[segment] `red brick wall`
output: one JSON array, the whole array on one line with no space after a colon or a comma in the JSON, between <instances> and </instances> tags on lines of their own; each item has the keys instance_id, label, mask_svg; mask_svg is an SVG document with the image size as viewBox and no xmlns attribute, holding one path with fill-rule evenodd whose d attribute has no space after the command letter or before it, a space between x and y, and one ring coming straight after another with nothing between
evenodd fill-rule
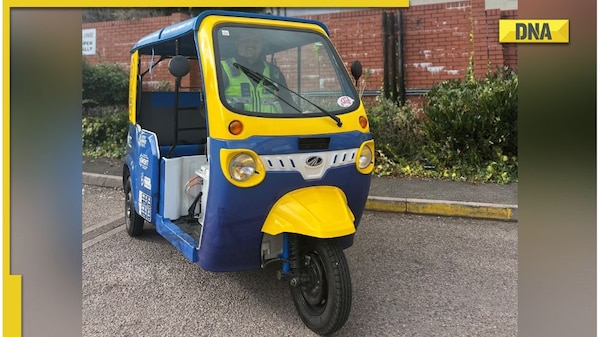
<instances>
[{"instance_id":1,"label":"red brick wall","mask_svg":"<svg viewBox=\"0 0 600 337\"><path fill-rule=\"evenodd\" d=\"M439 4L415 6L398 9L367 9L355 11L305 16L307 18L322 21L328 28L333 42L348 68L354 59L361 60L364 69L371 73L363 77L365 81L365 90L373 92L381 89L383 81L383 37L382 18L384 12L393 12L396 20L402 15L403 72L407 91L417 92L429 89L438 82L454 78L462 79L466 76L470 57L473 57L474 67L476 77L481 77L490 69L505 65L517 69L517 49L515 44L499 44L498 39L498 20L502 18L517 18L517 11L502 11L498 9L485 10L485 0L465 1ZM170 24L182 21L188 18L185 14L173 14L173 16L132 20L83 24L83 28L97 28L97 55L86 57L91 63L104 62L113 62L121 64L126 67L130 60L129 51L139 38ZM164 74L167 79L166 63L157 67L155 75ZM192 78L191 83L197 83L199 78ZM418 97L410 96L407 98L419 101Z\"/></svg>"},{"instance_id":2,"label":"red brick wall","mask_svg":"<svg viewBox=\"0 0 600 337\"><path fill-rule=\"evenodd\" d=\"M516 69L516 44L499 44L498 39L498 20L502 18L516 18L516 11L485 10L484 0L474 0L461 2L416 6L399 9L377 9L308 16L306 17L322 21L328 26L333 42L348 65L353 59L360 59L364 69L370 69L372 73L368 81L367 89L375 90L380 88L383 78L383 50L382 13L386 11L402 15L403 68L406 89L428 89L440 81L455 78L463 79L467 73L470 58L472 53L476 78L484 76L487 70L500 66L507 65ZM471 31L473 34L472 43L470 37Z\"/></svg>"},{"instance_id":3,"label":"red brick wall","mask_svg":"<svg viewBox=\"0 0 600 337\"><path fill-rule=\"evenodd\" d=\"M180 22L190 17L180 13L176 13L170 16L116 21L89 23L84 23L81 29L96 28L96 55L92 55L86 56L87 60L93 64L100 62L118 63L128 68L130 57L130 51L138 40L142 37L168 25Z\"/></svg>"},{"instance_id":4,"label":"red brick wall","mask_svg":"<svg viewBox=\"0 0 600 337\"><path fill-rule=\"evenodd\" d=\"M518 53L516 44L512 43L513 44L503 44L503 48L504 64L515 70L516 70L518 66L517 57ZM516 19L518 18L516 10L510 10L508 11L502 11L501 16L502 19Z\"/></svg>"},{"instance_id":5,"label":"red brick wall","mask_svg":"<svg viewBox=\"0 0 600 337\"><path fill-rule=\"evenodd\" d=\"M369 71L370 75L363 76L366 85L365 90L374 89L378 90L381 88L383 76L383 41L382 18L383 10L379 9L373 10L365 10L308 16L304 16L304 18L316 20L323 22L328 28L330 35L332 41L345 64L348 70L351 64L354 60L360 60L363 66L363 71Z\"/></svg>"},{"instance_id":6,"label":"red brick wall","mask_svg":"<svg viewBox=\"0 0 600 337\"><path fill-rule=\"evenodd\" d=\"M170 16L127 20L105 22L87 23L83 24L82 29L96 28L96 55L89 55L85 56L90 65L102 62L120 64L128 73L131 55L130 51L138 40L142 37L166 26L186 20L190 16L180 13L175 13ZM146 81L156 84L162 80L172 80L172 76L168 72L168 62L162 62L151 71L153 72L145 77ZM150 58L148 57L143 59L142 70L147 69L150 63ZM188 76L182 81L182 85L190 86L190 76Z\"/></svg>"}]
</instances>

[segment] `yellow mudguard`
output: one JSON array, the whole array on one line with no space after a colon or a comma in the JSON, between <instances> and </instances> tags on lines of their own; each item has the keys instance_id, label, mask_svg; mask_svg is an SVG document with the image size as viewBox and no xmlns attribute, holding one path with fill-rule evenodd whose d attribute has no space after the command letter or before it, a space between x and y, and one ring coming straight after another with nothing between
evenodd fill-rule
<instances>
[{"instance_id":1,"label":"yellow mudguard","mask_svg":"<svg viewBox=\"0 0 600 337\"><path fill-rule=\"evenodd\" d=\"M271 235L276 235L284 232L295 233L320 238L330 238L339 237L355 233L354 222L355 218L348 206L346 196L339 188L331 186L314 186L300 189L290 192L277 201L268 215L261 231Z\"/></svg>"}]
</instances>

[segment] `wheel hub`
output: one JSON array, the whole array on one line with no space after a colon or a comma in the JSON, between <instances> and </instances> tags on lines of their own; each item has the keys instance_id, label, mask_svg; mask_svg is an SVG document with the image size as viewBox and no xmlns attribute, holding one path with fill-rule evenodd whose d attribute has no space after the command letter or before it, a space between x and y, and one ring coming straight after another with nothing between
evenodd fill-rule
<instances>
[{"instance_id":1,"label":"wheel hub","mask_svg":"<svg viewBox=\"0 0 600 337\"><path fill-rule=\"evenodd\" d=\"M320 310L324 308L327 301L327 291L324 267L318 255L314 254L305 255L305 264L306 282L303 283L301 287L302 294L306 301L311 307L311 308Z\"/></svg>"}]
</instances>

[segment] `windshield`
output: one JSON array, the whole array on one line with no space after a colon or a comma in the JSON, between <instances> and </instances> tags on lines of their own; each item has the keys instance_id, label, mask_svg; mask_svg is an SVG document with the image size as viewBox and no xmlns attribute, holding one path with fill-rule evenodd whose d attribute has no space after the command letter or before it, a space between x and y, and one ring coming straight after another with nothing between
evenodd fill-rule
<instances>
[{"instance_id":1,"label":"windshield","mask_svg":"<svg viewBox=\"0 0 600 337\"><path fill-rule=\"evenodd\" d=\"M243 114L278 117L283 116L319 116L328 115L335 120L339 120L335 115L355 109L359 102L358 96L343 65L336 54L329 40L316 32L276 28L267 28L256 26L222 25L215 29L215 51L218 62L219 89L222 102L232 111Z\"/></svg>"}]
</instances>

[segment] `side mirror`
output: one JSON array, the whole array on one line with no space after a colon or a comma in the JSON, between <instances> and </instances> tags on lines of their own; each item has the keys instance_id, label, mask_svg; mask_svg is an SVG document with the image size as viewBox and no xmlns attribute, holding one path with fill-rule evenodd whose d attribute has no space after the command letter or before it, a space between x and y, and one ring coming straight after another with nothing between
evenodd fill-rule
<instances>
[{"instance_id":1,"label":"side mirror","mask_svg":"<svg viewBox=\"0 0 600 337\"><path fill-rule=\"evenodd\" d=\"M171 74L177 78L180 78L188 74L190 70L190 65L189 60L185 57L181 55L176 55L178 56L175 56L169 61L168 68Z\"/></svg>"},{"instance_id":2,"label":"side mirror","mask_svg":"<svg viewBox=\"0 0 600 337\"><path fill-rule=\"evenodd\" d=\"M351 73L356 82L355 85L358 85L358 81L359 79L362 75L363 70L362 69L362 65L360 61L356 60L352 63L351 68Z\"/></svg>"}]
</instances>

